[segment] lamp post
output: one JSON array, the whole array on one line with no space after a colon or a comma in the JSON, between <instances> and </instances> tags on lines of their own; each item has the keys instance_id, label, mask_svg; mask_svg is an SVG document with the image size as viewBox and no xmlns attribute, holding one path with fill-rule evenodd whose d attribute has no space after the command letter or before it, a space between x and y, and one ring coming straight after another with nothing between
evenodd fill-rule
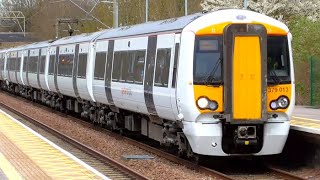
<instances>
[{"instance_id":1,"label":"lamp post","mask_svg":"<svg viewBox=\"0 0 320 180\"><path fill-rule=\"evenodd\" d=\"M188 14L188 0L185 0L185 16L189 15Z\"/></svg>"},{"instance_id":2,"label":"lamp post","mask_svg":"<svg viewBox=\"0 0 320 180\"><path fill-rule=\"evenodd\" d=\"M119 18L118 20L119 14L118 0L114 0L112 1L102 1L100 2L113 4L113 28L117 28L119 25L118 26Z\"/></svg>"},{"instance_id":3,"label":"lamp post","mask_svg":"<svg viewBox=\"0 0 320 180\"><path fill-rule=\"evenodd\" d=\"M248 7L248 0L244 0L244 4L243 2L244 6L244 9L247 9Z\"/></svg>"},{"instance_id":4,"label":"lamp post","mask_svg":"<svg viewBox=\"0 0 320 180\"><path fill-rule=\"evenodd\" d=\"M146 0L145 3L146 3L145 6L145 22L148 22L148 0Z\"/></svg>"}]
</instances>

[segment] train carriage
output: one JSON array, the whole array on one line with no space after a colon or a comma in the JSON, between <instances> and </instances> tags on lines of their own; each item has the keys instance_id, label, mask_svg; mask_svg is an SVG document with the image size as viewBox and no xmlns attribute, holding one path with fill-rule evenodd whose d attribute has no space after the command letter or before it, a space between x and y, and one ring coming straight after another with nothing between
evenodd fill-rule
<instances>
[{"instance_id":1,"label":"train carriage","mask_svg":"<svg viewBox=\"0 0 320 180\"><path fill-rule=\"evenodd\" d=\"M1 50L0 53L0 80L3 81L4 81L4 75L3 72L4 74L5 59L5 50Z\"/></svg>"},{"instance_id":2,"label":"train carriage","mask_svg":"<svg viewBox=\"0 0 320 180\"><path fill-rule=\"evenodd\" d=\"M48 79L48 83L51 89L60 96L66 96L67 101L67 105L66 110L74 111L78 103L84 103L81 101L95 102L94 97L92 92L93 70L93 59L92 54L95 48L91 42L96 37L103 32L94 32L96 33L78 35L76 36L63 38L52 43L50 47L49 54Z\"/></svg>"},{"instance_id":3,"label":"train carriage","mask_svg":"<svg viewBox=\"0 0 320 180\"><path fill-rule=\"evenodd\" d=\"M50 93L59 98L61 109L66 109L78 113L94 122L122 132L126 130L138 133L160 142L162 145L177 148L178 152L189 157L200 155L220 156L237 155L265 155L281 153L289 132L291 115L295 104L295 90L291 43L292 37L286 25L272 18L249 10L224 9L208 13L200 13L183 17L108 30L91 34L64 38L51 43L48 56L47 76ZM81 107L75 108L77 103L82 103Z\"/></svg>"}]
</instances>

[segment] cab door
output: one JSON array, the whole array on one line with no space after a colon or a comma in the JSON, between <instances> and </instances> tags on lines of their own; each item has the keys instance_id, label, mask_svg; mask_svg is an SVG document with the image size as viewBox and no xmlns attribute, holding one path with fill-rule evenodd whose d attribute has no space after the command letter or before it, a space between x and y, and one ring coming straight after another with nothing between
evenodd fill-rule
<instances>
[{"instance_id":1,"label":"cab door","mask_svg":"<svg viewBox=\"0 0 320 180\"><path fill-rule=\"evenodd\" d=\"M179 119L178 116L179 113L177 103L177 94L176 85L178 74L178 64L180 48L180 34L176 34L175 37L174 55L173 62L171 63L173 68L171 68L170 74L172 74L171 83L171 88L170 93L171 99L171 103L173 114L175 115L175 119Z\"/></svg>"},{"instance_id":2,"label":"cab door","mask_svg":"<svg viewBox=\"0 0 320 180\"><path fill-rule=\"evenodd\" d=\"M267 68L267 33L266 29L263 25L251 24L231 24L225 28L224 35L224 58L226 63L224 63L224 77L225 89L224 94L225 104L225 113L229 115L230 118L228 120L233 122L238 121L265 121L267 118L266 112L267 110L266 106Z\"/></svg>"}]
</instances>

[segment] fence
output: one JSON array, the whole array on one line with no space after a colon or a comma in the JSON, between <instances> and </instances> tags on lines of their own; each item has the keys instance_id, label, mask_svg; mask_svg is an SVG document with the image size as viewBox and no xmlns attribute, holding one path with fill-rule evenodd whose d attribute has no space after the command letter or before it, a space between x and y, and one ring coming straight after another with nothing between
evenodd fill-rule
<instances>
[{"instance_id":1,"label":"fence","mask_svg":"<svg viewBox=\"0 0 320 180\"><path fill-rule=\"evenodd\" d=\"M320 58L312 56L310 59L310 105L313 106L320 106Z\"/></svg>"}]
</instances>

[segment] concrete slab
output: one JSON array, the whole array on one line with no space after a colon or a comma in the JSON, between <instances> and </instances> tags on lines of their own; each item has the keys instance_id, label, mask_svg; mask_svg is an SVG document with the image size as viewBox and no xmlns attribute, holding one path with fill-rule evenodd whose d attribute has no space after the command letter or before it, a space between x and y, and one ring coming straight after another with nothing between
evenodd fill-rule
<instances>
[{"instance_id":1,"label":"concrete slab","mask_svg":"<svg viewBox=\"0 0 320 180\"><path fill-rule=\"evenodd\" d=\"M293 113L293 118L298 117L302 118L306 118L310 119L319 120L320 122L320 108L315 108L308 106L296 106Z\"/></svg>"},{"instance_id":2,"label":"concrete slab","mask_svg":"<svg viewBox=\"0 0 320 180\"><path fill-rule=\"evenodd\" d=\"M296 106L291 120L291 129L299 131L317 135L320 135L320 109L315 108L306 106Z\"/></svg>"}]
</instances>

